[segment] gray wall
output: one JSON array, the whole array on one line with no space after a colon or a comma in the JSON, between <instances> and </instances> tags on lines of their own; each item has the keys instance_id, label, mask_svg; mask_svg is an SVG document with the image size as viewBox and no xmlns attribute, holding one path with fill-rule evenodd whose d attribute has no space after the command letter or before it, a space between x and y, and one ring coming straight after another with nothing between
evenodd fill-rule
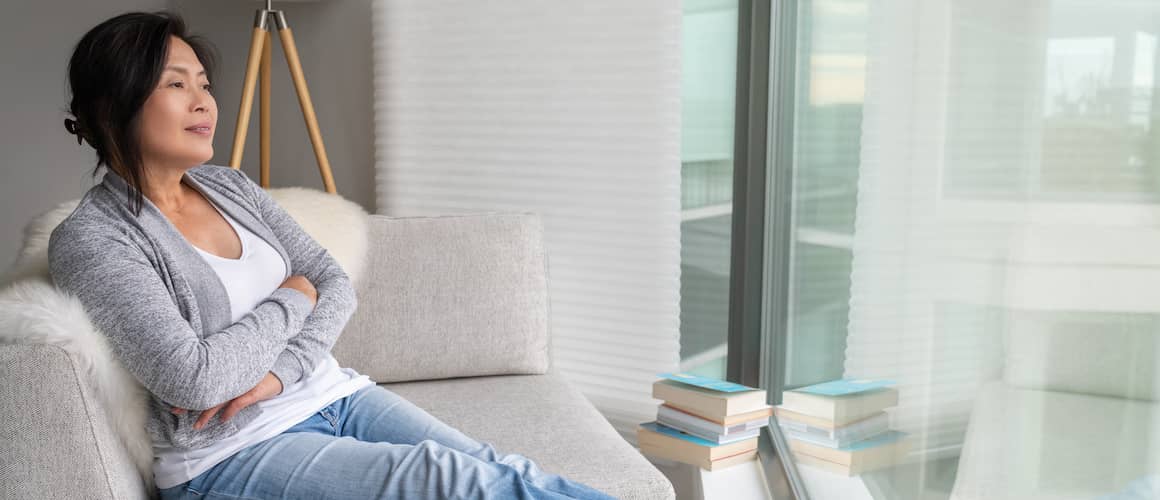
<instances>
[{"instance_id":1,"label":"gray wall","mask_svg":"<svg viewBox=\"0 0 1160 500\"><path fill-rule=\"evenodd\" d=\"M219 110L212 163L224 165L229 162L254 11L265 2L229 0L103 0L99 2L44 0L21 0L5 5L0 21L0 148L3 153L0 181L0 270L13 262L19 250L26 221L64 201L79 198L94 182L88 175L95 163L95 155L88 145L79 146L63 127L68 98L66 67L73 46L86 31L107 18L126 11L171 9L182 14L192 32L206 36L218 49L220 57L215 87ZM375 213L372 84L371 0L333 0L324 2L273 2L276 9L285 10L300 56L339 194ZM321 180L278 37L274 32L273 65L271 187L300 186L322 189ZM258 180L258 113L256 94L242 167L254 180Z\"/></svg>"}]
</instances>

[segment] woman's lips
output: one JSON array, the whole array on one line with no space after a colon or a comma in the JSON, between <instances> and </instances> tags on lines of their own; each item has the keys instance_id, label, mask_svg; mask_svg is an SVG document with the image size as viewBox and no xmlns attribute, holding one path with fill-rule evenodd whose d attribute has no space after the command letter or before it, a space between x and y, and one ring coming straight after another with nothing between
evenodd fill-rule
<instances>
[{"instance_id":1,"label":"woman's lips","mask_svg":"<svg viewBox=\"0 0 1160 500\"><path fill-rule=\"evenodd\" d=\"M194 127L188 128L186 130L193 133L200 135L207 136L211 135L212 131L212 128L206 127Z\"/></svg>"}]
</instances>

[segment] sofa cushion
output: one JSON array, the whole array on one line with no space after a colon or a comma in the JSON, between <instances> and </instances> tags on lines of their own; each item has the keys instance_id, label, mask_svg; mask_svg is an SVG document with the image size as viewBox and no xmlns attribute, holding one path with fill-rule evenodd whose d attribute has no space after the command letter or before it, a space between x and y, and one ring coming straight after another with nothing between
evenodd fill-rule
<instances>
[{"instance_id":1,"label":"sofa cushion","mask_svg":"<svg viewBox=\"0 0 1160 500\"><path fill-rule=\"evenodd\" d=\"M381 385L414 403L445 423L480 441L492 444L499 453L516 453L529 458L547 472L561 475L623 499L673 499L675 495L671 483L615 430L585 397L553 369L544 375L523 375L479 377L387 384Z\"/></svg>"},{"instance_id":2,"label":"sofa cushion","mask_svg":"<svg viewBox=\"0 0 1160 500\"><path fill-rule=\"evenodd\" d=\"M359 305L332 351L341 364L367 375L378 383L506 374L543 374L549 367L547 260L543 245L540 217L529 213L492 213L425 217L369 216L367 276L356 286Z\"/></svg>"}]
</instances>

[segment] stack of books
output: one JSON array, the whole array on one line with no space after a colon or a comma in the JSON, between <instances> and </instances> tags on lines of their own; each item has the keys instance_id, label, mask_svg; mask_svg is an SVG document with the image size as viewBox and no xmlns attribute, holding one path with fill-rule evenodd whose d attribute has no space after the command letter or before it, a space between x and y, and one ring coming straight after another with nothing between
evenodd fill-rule
<instances>
[{"instance_id":1,"label":"stack of books","mask_svg":"<svg viewBox=\"0 0 1160 500\"><path fill-rule=\"evenodd\" d=\"M750 461L756 457L760 428L767 425L773 409L767 402L765 391L725 381L682 373L672 374L665 373L653 385L652 396L665 402L658 406L657 420L641 424L637 431L638 443L643 454L700 466L708 470L715 470Z\"/></svg>"},{"instance_id":2,"label":"stack of books","mask_svg":"<svg viewBox=\"0 0 1160 500\"><path fill-rule=\"evenodd\" d=\"M889 415L883 411L898 404L898 391L890 386L894 382L883 380L836 380L783 392L783 403L774 409L778 422L797 462L812 465L846 476L850 476L895 464L908 450L909 444L905 433L890 429Z\"/></svg>"}]
</instances>

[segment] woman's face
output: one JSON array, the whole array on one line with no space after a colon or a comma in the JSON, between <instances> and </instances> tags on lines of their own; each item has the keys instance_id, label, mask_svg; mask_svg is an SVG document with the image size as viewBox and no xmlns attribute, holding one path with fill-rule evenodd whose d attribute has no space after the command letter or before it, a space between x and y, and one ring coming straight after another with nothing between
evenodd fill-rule
<instances>
[{"instance_id":1,"label":"woman's face","mask_svg":"<svg viewBox=\"0 0 1160 500\"><path fill-rule=\"evenodd\" d=\"M202 65L191 47L178 37L171 37L166 63L157 86L144 103L140 117L140 141L143 160L146 168L177 168L182 170L205 163L213 157L212 139L216 130L217 106Z\"/></svg>"}]
</instances>

